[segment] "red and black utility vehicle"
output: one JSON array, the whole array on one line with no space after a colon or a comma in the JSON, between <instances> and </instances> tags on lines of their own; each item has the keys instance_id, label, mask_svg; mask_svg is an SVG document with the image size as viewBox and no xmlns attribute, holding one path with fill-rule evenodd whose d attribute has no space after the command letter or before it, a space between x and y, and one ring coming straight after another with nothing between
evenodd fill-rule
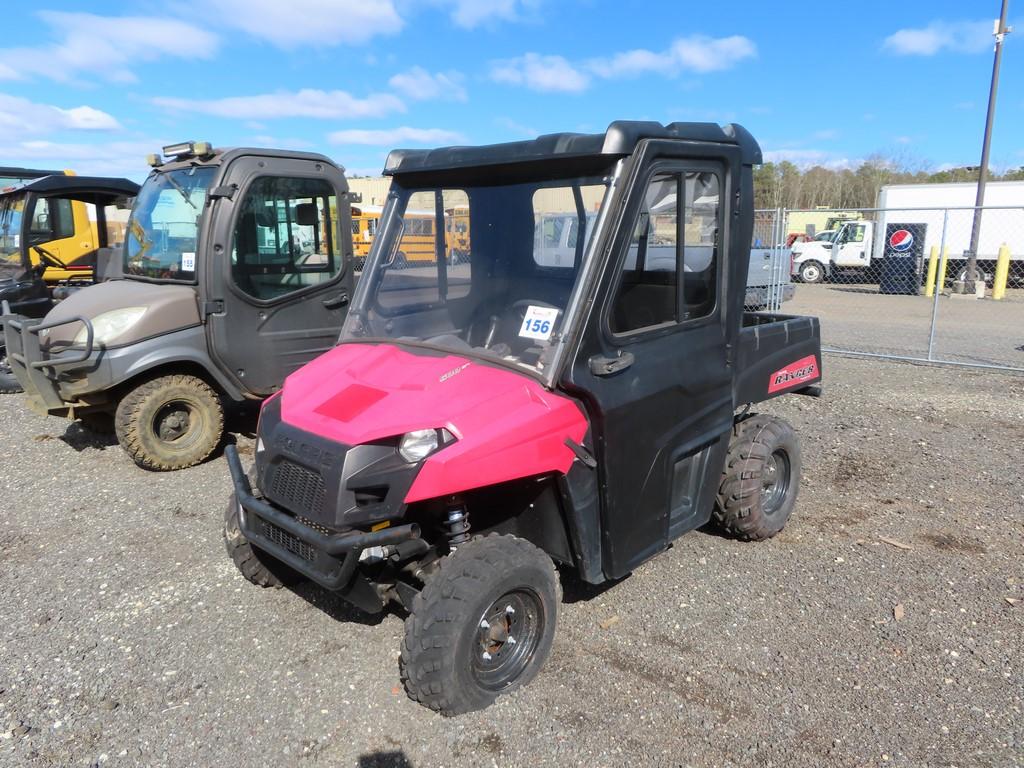
<instances>
[{"instance_id":1,"label":"red and black utility vehicle","mask_svg":"<svg viewBox=\"0 0 1024 768\"><path fill-rule=\"evenodd\" d=\"M235 490L226 512L226 547L243 574L258 585L277 586L309 578L367 611L381 611L390 599L409 609L400 670L410 697L448 716L480 708L535 676L551 648L561 594L555 562L593 585L620 578L711 518L742 539L766 539L781 530L795 505L801 456L793 429L778 418L751 414L750 405L784 393L816 394L822 373L817 319L743 312L753 216L752 167L762 161L758 144L743 127L693 123L614 122L603 135L556 134L514 144L391 152L385 170L393 179L382 221L337 347L288 377L282 391L263 404L252 473L246 474L233 447L227 453ZM465 208L469 215L470 257L453 265L445 258L445 211ZM439 233L432 259L397 263L429 230ZM574 257L553 259L544 244L570 244Z\"/></svg>"}]
</instances>

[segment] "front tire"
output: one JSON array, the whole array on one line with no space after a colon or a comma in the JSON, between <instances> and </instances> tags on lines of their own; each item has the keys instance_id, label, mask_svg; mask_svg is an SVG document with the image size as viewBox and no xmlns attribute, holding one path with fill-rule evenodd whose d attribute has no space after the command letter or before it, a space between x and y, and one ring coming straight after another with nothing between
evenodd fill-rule
<instances>
[{"instance_id":1,"label":"front tire","mask_svg":"<svg viewBox=\"0 0 1024 768\"><path fill-rule=\"evenodd\" d=\"M718 524L727 532L739 538L750 541L768 539L780 532L790 517L796 502L801 471L801 455L797 434L787 422L771 416L754 415L735 424L724 470L717 495L714 516Z\"/></svg>"},{"instance_id":2,"label":"front tire","mask_svg":"<svg viewBox=\"0 0 1024 768\"><path fill-rule=\"evenodd\" d=\"M500 696L526 684L536 675L551 651L561 590L551 558L524 539L505 535L494 535L468 541L440 562L439 568L413 602L412 611L405 624L405 636L400 661L401 677L410 698L448 717L486 708Z\"/></svg>"},{"instance_id":3,"label":"front tire","mask_svg":"<svg viewBox=\"0 0 1024 768\"><path fill-rule=\"evenodd\" d=\"M234 493L232 493L226 510L223 535L227 552L240 572L250 582L263 588L279 588L300 583L303 579L301 574L267 553L252 546L241 531L239 519L239 506Z\"/></svg>"},{"instance_id":4,"label":"front tire","mask_svg":"<svg viewBox=\"0 0 1024 768\"><path fill-rule=\"evenodd\" d=\"M139 466L149 470L168 471L194 466L205 460L215 449L223 434L223 409L219 395L204 381L194 376L176 374L153 379L141 384L126 394L118 404L115 414L115 429L118 441Z\"/></svg>"},{"instance_id":5,"label":"front tire","mask_svg":"<svg viewBox=\"0 0 1024 768\"><path fill-rule=\"evenodd\" d=\"M808 284L814 284L822 282L825 276L825 271L823 266L817 261L808 261L801 264L799 272L801 281Z\"/></svg>"}]
</instances>

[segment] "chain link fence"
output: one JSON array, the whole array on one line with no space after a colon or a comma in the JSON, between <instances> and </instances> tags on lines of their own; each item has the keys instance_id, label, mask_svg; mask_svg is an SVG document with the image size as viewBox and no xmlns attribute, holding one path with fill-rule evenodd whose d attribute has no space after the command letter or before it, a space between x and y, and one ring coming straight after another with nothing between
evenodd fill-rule
<instances>
[{"instance_id":1,"label":"chain link fence","mask_svg":"<svg viewBox=\"0 0 1024 768\"><path fill-rule=\"evenodd\" d=\"M754 240L782 233L771 249L773 263L784 265L795 283L791 301L783 302L782 312L820 317L823 347L828 351L858 355L1024 372L1024 207L952 208L918 208L845 210L786 210L773 217L764 212L757 213ZM976 291L965 295L962 290L971 265L969 254L976 229Z\"/></svg>"}]
</instances>

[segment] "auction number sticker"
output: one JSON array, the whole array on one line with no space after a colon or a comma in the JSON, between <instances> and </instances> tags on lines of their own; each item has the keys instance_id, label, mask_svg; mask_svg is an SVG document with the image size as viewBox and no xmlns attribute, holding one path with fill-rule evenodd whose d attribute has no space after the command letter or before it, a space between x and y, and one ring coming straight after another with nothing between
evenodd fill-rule
<instances>
[{"instance_id":1,"label":"auction number sticker","mask_svg":"<svg viewBox=\"0 0 1024 768\"><path fill-rule=\"evenodd\" d=\"M182 252L181 265L181 271L195 271L196 261L196 256L195 252Z\"/></svg>"},{"instance_id":2,"label":"auction number sticker","mask_svg":"<svg viewBox=\"0 0 1024 768\"><path fill-rule=\"evenodd\" d=\"M520 337L544 341L549 340L553 332L556 319L560 310L553 307L544 307L529 305L519 332Z\"/></svg>"}]
</instances>

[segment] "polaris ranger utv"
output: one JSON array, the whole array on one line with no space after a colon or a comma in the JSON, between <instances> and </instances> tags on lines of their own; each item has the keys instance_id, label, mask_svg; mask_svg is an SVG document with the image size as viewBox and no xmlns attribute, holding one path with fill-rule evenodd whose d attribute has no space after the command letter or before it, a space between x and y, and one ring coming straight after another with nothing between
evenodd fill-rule
<instances>
[{"instance_id":1,"label":"polaris ranger utv","mask_svg":"<svg viewBox=\"0 0 1024 768\"><path fill-rule=\"evenodd\" d=\"M139 185L126 179L55 174L38 178L0 192L0 302L5 302L12 312L35 318L43 317L58 300L65 298L73 291L93 283L96 278L94 268L104 251L121 243L119 222L131 199L138 193ZM0 393L19 392L23 389L8 365L4 340L0 326Z\"/></svg>"},{"instance_id":2,"label":"polaris ranger utv","mask_svg":"<svg viewBox=\"0 0 1024 768\"><path fill-rule=\"evenodd\" d=\"M127 225L121 278L80 290L53 308L41 321L5 313L3 320L10 365L37 411L112 424L120 443L139 466L160 471L192 466L208 457L223 436L223 401L260 400L278 389L287 375L335 344L353 288L349 192L343 170L321 154L257 149L214 150L209 144L190 142L163 148L167 162L151 155L153 170L140 190Z\"/></svg>"},{"instance_id":3,"label":"polaris ranger utv","mask_svg":"<svg viewBox=\"0 0 1024 768\"><path fill-rule=\"evenodd\" d=\"M392 599L408 609L400 672L410 697L448 716L480 708L534 677L551 648L560 599L556 562L594 585L623 577L685 533L714 519L742 539L768 539L783 528L796 500L801 462L795 431L779 418L750 414L749 405L789 392L814 393L821 374L817 319L743 313L753 214L752 166L762 161L758 144L742 127L695 123L615 122L601 135L556 134L521 143L390 153L385 171L394 178L382 221L337 347L290 376L262 409L251 479L231 445L226 452L235 490L226 510L225 537L228 551L247 580L274 587L309 578L366 611L379 611ZM433 212L440 233L445 209L467 206L471 233L467 260L450 265L440 239L431 266L393 269L405 238L416 235L406 212ZM537 250L534 222L551 213L574 215L580 231L573 258L555 266Z\"/></svg>"}]
</instances>

